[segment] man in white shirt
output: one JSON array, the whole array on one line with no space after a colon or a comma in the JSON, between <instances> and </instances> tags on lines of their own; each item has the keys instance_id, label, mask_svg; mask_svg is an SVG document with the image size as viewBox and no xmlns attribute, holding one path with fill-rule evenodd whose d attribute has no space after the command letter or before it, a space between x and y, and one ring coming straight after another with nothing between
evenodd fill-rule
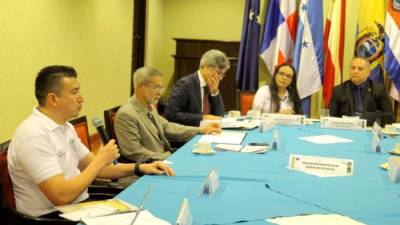
<instances>
[{"instance_id":1,"label":"man in white shirt","mask_svg":"<svg viewBox=\"0 0 400 225\"><path fill-rule=\"evenodd\" d=\"M114 140L101 147L96 155L92 154L81 142L71 124L66 121L70 119L76 117L81 109L83 102L76 71L72 67L62 66L49 66L41 70L36 78L35 87L35 95L38 101L39 105L33 112L17 129L10 144L8 152L8 166L13 185L17 211L32 216L41 216L55 211L54 206L68 204L82 201L88 198L87 188L95 178L118 178L132 175L153 174L159 174L174 175L173 169L160 162L155 162L148 164L121 164L114 165L111 163L119 157L119 151Z\"/></svg>"}]
</instances>

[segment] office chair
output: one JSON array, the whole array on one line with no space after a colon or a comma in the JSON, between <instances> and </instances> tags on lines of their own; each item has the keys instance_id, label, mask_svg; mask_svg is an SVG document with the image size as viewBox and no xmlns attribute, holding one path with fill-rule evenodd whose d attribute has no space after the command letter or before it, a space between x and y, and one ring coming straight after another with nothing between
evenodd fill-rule
<instances>
[{"instance_id":1,"label":"office chair","mask_svg":"<svg viewBox=\"0 0 400 225\"><path fill-rule=\"evenodd\" d=\"M236 100L237 104L238 107L241 112L241 115L246 115L248 111L252 109L252 106L254 98L256 92L254 91L242 91L238 89L236 97L237 96Z\"/></svg>"},{"instance_id":2,"label":"office chair","mask_svg":"<svg viewBox=\"0 0 400 225\"><path fill-rule=\"evenodd\" d=\"M109 133L110 137L116 141L116 143L118 143L114 128L114 124L115 118L117 112L120 107L121 106L117 106L110 109L104 110L104 114L105 128L108 135Z\"/></svg>"},{"instance_id":3,"label":"office chair","mask_svg":"<svg viewBox=\"0 0 400 225\"><path fill-rule=\"evenodd\" d=\"M124 186L117 184L118 180L116 180L112 182L109 181L111 180L103 179L97 179L88 187L89 192L97 193L112 194L117 194L123 190L126 186L125 184ZM77 132L78 137L80 138L82 142L88 149L92 151L91 147L89 130L88 129L88 125L87 118L86 116L82 116L77 118L76 118L69 121L74 127L76 132Z\"/></svg>"},{"instance_id":4,"label":"office chair","mask_svg":"<svg viewBox=\"0 0 400 225\"><path fill-rule=\"evenodd\" d=\"M7 152L10 141L1 144L0 155L0 175L2 183L2 190L4 194L4 198L2 203L5 208L9 213L9 224L18 225L25 225L27 224L32 225L36 224L47 225L53 224L68 225L76 224L76 222L70 221L60 217L61 218L33 217L19 213L16 209L15 199L12 187L12 182L8 171L7 156Z\"/></svg>"}]
</instances>

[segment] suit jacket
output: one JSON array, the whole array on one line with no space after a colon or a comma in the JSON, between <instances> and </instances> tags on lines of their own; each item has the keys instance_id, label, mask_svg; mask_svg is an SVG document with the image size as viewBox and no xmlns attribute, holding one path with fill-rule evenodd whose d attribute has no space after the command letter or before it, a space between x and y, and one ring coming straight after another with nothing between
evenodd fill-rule
<instances>
[{"instance_id":1,"label":"suit jacket","mask_svg":"<svg viewBox=\"0 0 400 225\"><path fill-rule=\"evenodd\" d=\"M168 120L179 123L183 124L188 125L198 126L203 117L202 110L202 99L200 87L200 81L198 77L198 73L196 72L181 78L182 79L178 80L173 89L165 109L165 115ZM217 96L212 96L209 92L208 94L210 97L210 114L221 116L225 113L224 105L220 92Z\"/></svg>"},{"instance_id":2,"label":"suit jacket","mask_svg":"<svg viewBox=\"0 0 400 225\"><path fill-rule=\"evenodd\" d=\"M370 113L384 113L392 117L393 117L392 106L384 86L381 84L374 82L370 80L367 80L366 88L364 90L364 96L363 113L361 117L369 119L372 118L366 114ZM348 80L334 88L332 98L331 98L329 107L330 111L330 115L336 117L341 117L344 115L349 116L353 116L355 113L355 107L352 92L352 81ZM369 125L375 121L368 120ZM375 118L372 119L375 120Z\"/></svg>"},{"instance_id":3,"label":"suit jacket","mask_svg":"<svg viewBox=\"0 0 400 225\"><path fill-rule=\"evenodd\" d=\"M135 161L162 160L168 157L172 153L165 150L162 139L172 139L180 141L188 141L200 131L197 127L191 127L169 122L158 114L155 110L152 110L153 116L156 122L157 128L147 114L149 110L142 105L134 95L125 105L121 106L116 115L114 126L121 154L130 160ZM168 146L169 146L168 140L166 141Z\"/></svg>"}]
</instances>

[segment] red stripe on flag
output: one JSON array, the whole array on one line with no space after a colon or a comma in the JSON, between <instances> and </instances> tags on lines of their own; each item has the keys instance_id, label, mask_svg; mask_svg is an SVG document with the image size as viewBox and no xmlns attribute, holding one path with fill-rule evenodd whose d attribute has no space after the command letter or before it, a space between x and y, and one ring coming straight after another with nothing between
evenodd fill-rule
<instances>
[{"instance_id":1,"label":"red stripe on flag","mask_svg":"<svg viewBox=\"0 0 400 225\"><path fill-rule=\"evenodd\" d=\"M329 106L330 100L332 95L334 84L335 68L333 64L332 63L332 58L329 48L326 52L325 57L324 75L323 86L323 95L325 103L325 108L328 108Z\"/></svg>"},{"instance_id":2,"label":"red stripe on flag","mask_svg":"<svg viewBox=\"0 0 400 225\"><path fill-rule=\"evenodd\" d=\"M345 31L345 20L346 4L346 0L342 0L341 6L340 25L340 30L339 49L339 61L341 78L340 80L342 83L343 79L342 75L343 67L343 61L344 49L344 45L345 35L344 37Z\"/></svg>"},{"instance_id":3,"label":"red stripe on flag","mask_svg":"<svg viewBox=\"0 0 400 225\"><path fill-rule=\"evenodd\" d=\"M286 22L288 26L289 32L292 39L293 40L297 39L296 38L297 28L297 15L296 11L289 16L288 17L286 21Z\"/></svg>"},{"instance_id":4,"label":"red stripe on flag","mask_svg":"<svg viewBox=\"0 0 400 225\"><path fill-rule=\"evenodd\" d=\"M397 11L393 10L393 5L392 1L388 1L388 13L390 14L394 21L398 28L399 27L400 29L400 13Z\"/></svg>"}]
</instances>

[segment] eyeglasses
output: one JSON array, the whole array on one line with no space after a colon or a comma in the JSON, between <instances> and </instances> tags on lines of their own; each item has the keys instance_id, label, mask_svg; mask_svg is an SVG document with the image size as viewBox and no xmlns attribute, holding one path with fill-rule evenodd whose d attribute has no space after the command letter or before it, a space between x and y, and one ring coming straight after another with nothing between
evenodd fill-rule
<instances>
[{"instance_id":1,"label":"eyeglasses","mask_svg":"<svg viewBox=\"0 0 400 225\"><path fill-rule=\"evenodd\" d=\"M226 76L225 73L227 71L223 71L225 70L219 67L213 66L209 66L220 76L220 80L221 80Z\"/></svg>"},{"instance_id":2,"label":"eyeglasses","mask_svg":"<svg viewBox=\"0 0 400 225\"><path fill-rule=\"evenodd\" d=\"M147 83L148 84L144 84L144 85L149 87L153 89L157 92L163 92L164 88L163 86L159 85L155 85Z\"/></svg>"},{"instance_id":3,"label":"eyeglasses","mask_svg":"<svg viewBox=\"0 0 400 225\"><path fill-rule=\"evenodd\" d=\"M281 75L279 76L283 77L289 80L293 79L293 75L285 73L286 72L280 71L279 70L278 75Z\"/></svg>"}]
</instances>

